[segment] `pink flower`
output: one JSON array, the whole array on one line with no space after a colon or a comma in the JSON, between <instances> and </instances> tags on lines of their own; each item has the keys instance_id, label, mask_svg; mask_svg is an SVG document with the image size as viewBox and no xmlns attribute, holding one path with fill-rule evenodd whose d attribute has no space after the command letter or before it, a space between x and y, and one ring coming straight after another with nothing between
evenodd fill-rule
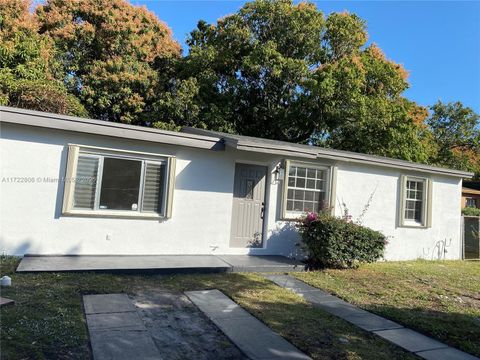
<instances>
[{"instance_id":1,"label":"pink flower","mask_svg":"<svg viewBox=\"0 0 480 360\"><path fill-rule=\"evenodd\" d=\"M305 219L305 223L308 225L312 222L316 220L317 220L317 214L313 212L309 212L309 214L308 212Z\"/></svg>"}]
</instances>

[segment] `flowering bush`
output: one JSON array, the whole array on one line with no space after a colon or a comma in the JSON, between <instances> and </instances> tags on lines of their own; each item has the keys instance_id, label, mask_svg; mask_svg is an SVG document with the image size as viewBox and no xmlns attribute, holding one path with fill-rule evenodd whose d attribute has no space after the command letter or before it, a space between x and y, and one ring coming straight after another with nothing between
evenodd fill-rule
<instances>
[{"instance_id":1,"label":"flowering bush","mask_svg":"<svg viewBox=\"0 0 480 360\"><path fill-rule=\"evenodd\" d=\"M308 255L311 267L356 268L360 263L369 262L374 262L382 257L387 240L385 236L379 232L344 219L334 217L324 213L317 214L313 213L309 213L297 224L302 240L302 244Z\"/></svg>"}]
</instances>

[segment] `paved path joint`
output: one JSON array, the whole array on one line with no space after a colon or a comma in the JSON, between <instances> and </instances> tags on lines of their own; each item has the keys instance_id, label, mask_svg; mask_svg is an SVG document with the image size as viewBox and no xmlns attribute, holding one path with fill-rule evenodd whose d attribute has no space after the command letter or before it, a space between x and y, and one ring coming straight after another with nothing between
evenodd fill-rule
<instances>
[{"instance_id":1,"label":"paved path joint","mask_svg":"<svg viewBox=\"0 0 480 360\"><path fill-rule=\"evenodd\" d=\"M249 313L242 308L232 300L218 290L206 290L204 291L189 291L185 293L189 298L214 324L218 326L233 343L246 355L253 360L275 360L279 359L306 360L310 358Z\"/></svg>"},{"instance_id":2,"label":"paved path joint","mask_svg":"<svg viewBox=\"0 0 480 360\"><path fill-rule=\"evenodd\" d=\"M83 298L85 311L94 360L110 359L127 360L133 359L150 360L157 360L161 358L159 351L141 319L136 311L136 308L126 294L109 294L105 295L85 295Z\"/></svg>"},{"instance_id":3,"label":"paved path joint","mask_svg":"<svg viewBox=\"0 0 480 360\"><path fill-rule=\"evenodd\" d=\"M313 305L320 308L329 313L345 320L390 342L422 358L429 360L480 360L479 358L456 349L436 340L412 330L392 321L359 308L340 299L324 291L311 286L289 275L266 275L265 277L279 286L290 290L302 297Z\"/></svg>"}]
</instances>

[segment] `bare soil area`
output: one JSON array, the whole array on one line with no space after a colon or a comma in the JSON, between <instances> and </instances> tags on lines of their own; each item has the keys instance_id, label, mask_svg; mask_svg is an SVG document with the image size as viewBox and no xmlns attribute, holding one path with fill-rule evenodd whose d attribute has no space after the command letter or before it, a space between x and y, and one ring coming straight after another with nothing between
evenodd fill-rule
<instances>
[{"instance_id":1,"label":"bare soil area","mask_svg":"<svg viewBox=\"0 0 480 360\"><path fill-rule=\"evenodd\" d=\"M159 289L142 287L131 298L159 350L164 360L189 359L203 360L230 359L247 359L233 343L213 324L206 317L184 294Z\"/></svg>"}]
</instances>

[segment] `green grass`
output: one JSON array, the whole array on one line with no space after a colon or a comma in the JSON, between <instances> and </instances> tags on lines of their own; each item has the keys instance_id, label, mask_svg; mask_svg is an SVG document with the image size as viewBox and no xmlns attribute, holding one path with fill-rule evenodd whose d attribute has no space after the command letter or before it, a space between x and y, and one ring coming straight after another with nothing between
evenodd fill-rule
<instances>
[{"instance_id":1,"label":"green grass","mask_svg":"<svg viewBox=\"0 0 480 360\"><path fill-rule=\"evenodd\" d=\"M411 262L391 262L368 264L354 270L330 270L293 274L298 278L314 286L331 292L360 307L396 321L472 354L480 356L480 262L442 261L413 261Z\"/></svg>"},{"instance_id":2,"label":"green grass","mask_svg":"<svg viewBox=\"0 0 480 360\"><path fill-rule=\"evenodd\" d=\"M82 294L117 293L122 292L132 294L145 287L157 287L179 292L186 290L217 288L224 292L251 313L294 344L315 359L413 359L414 357L394 346L318 309L314 308L289 291L276 286L258 275L252 274L183 275L173 276L147 275L121 275L86 273L68 274L64 273L20 274L13 273L19 260L14 258L3 258L0 267L1 274L9 274L13 281L13 287L2 289L2 295L16 300L16 305L7 307L1 309L1 358L6 359L87 359L91 357L82 306Z\"/></svg>"}]
</instances>

